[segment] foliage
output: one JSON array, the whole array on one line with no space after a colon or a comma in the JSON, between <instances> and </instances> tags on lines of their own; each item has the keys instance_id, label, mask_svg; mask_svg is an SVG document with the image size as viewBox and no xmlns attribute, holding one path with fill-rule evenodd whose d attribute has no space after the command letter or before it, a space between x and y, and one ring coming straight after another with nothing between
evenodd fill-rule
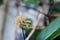
<instances>
[{"instance_id":1,"label":"foliage","mask_svg":"<svg viewBox=\"0 0 60 40\"><path fill-rule=\"evenodd\" d=\"M36 6L38 3L38 1L36 0L28 0L24 3L27 5L31 5L32 4Z\"/></svg>"},{"instance_id":2,"label":"foliage","mask_svg":"<svg viewBox=\"0 0 60 40\"><path fill-rule=\"evenodd\" d=\"M36 40L36 39L38 35L41 31L42 30L37 29L34 33L29 40ZM29 33L30 33L32 29L26 29L26 35L25 33L26 36L24 37L27 37Z\"/></svg>"},{"instance_id":3,"label":"foliage","mask_svg":"<svg viewBox=\"0 0 60 40\"><path fill-rule=\"evenodd\" d=\"M51 12L54 13L60 13L60 2L57 2L56 4L55 2L51 9Z\"/></svg>"},{"instance_id":4,"label":"foliage","mask_svg":"<svg viewBox=\"0 0 60 40\"><path fill-rule=\"evenodd\" d=\"M59 17L50 24L43 30L41 32L37 38L37 40L51 40L58 36L59 34L60 36L60 17Z\"/></svg>"},{"instance_id":5,"label":"foliage","mask_svg":"<svg viewBox=\"0 0 60 40\"><path fill-rule=\"evenodd\" d=\"M4 3L3 2L3 0L0 0L0 4Z\"/></svg>"}]
</instances>

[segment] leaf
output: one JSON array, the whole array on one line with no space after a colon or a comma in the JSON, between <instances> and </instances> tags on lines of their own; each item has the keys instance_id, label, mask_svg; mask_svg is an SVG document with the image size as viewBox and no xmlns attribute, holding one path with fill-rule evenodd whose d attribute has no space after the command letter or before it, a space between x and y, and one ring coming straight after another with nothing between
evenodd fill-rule
<instances>
[{"instance_id":1,"label":"leaf","mask_svg":"<svg viewBox=\"0 0 60 40\"><path fill-rule=\"evenodd\" d=\"M37 38L37 40L51 40L58 36L59 34L60 36L60 17L59 17L50 24L43 30L41 32Z\"/></svg>"},{"instance_id":2,"label":"leaf","mask_svg":"<svg viewBox=\"0 0 60 40\"><path fill-rule=\"evenodd\" d=\"M38 0L28 0L24 3L27 5L31 5L32 4L36 6L38 4Z\"/></svg>"}]
</instances>

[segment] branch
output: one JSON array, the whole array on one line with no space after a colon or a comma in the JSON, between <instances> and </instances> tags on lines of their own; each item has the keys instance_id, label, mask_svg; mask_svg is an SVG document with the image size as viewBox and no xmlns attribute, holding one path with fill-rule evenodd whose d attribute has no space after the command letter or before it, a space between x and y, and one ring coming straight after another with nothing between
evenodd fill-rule
<instances>
[{"instance_id":1,"label":"branch","mask_svg":"<svg viewBox=\"0 0 60 40\"><path fill-rule=\"evenodd\" d=\"M40 19L42 15L41 16L39 13L38 18L34 25L32 30L26 39L27 40L29 40L32 35L35 31L37 27L38 23L39 25Z\"/></svg>"},{"instance_id":2,"label":"branch","mask_svg":"<svg viewBox=\"0 0 60 40\"><path fill-rule=\"evenodd\" d=\"M56 17L60 16L60 14L48 14L45 16Z\"/></svg>"}]
</instances>

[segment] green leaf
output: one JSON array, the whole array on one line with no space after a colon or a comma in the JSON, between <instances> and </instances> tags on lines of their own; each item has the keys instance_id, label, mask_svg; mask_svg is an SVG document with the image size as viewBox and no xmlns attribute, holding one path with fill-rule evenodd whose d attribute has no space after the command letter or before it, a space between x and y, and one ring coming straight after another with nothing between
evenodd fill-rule
<instances>
[{"instance_id":1,"label":"green leaf","mask_svg":"<svg viewBox=\"0 0 60 40\"><path fill-rule=\"evenodd\" d=\"M38 0L28 0L24 3L27 5L31 5L32 4L36 6L38 4Z\"/></svg>"},{"instance_id":2,"label":"green leaf","mask_svg":"<svg viewBox=\"0 0 60 40\"><path fill-rule=\"evenodd\" d=\"M51 40L58 36L59 34L60 36L60 17L59 17L50 24L43 30L41 32L37 38L37 40Z\"/></svg>"}]
</instances>

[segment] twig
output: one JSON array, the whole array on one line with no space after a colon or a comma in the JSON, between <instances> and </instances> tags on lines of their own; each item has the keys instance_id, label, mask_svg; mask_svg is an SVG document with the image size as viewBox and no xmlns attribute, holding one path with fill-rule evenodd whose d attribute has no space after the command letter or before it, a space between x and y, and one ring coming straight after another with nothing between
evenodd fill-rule
<instances>
[{"instance_id":1,"label":"twig","mask_svg":"<svg viewBox=\"0 0 60 40\"><path fill-rule=\"evenodd\" d=\"M58 13L54 14L48 14L46 15L52 17L56 17L60 16L60 13L56 14Z\"/></svg>"},{"instance_id":2,"label":"twig","mask_svg":"<svg viewBox=\"0 0 60 40\"><path fill-rule=\"evenodd\" d=\"M37 24L34 25L32 30L28 36L25 40L29 40L32 35L35 31L37 27L37 26L39 23L41 15L39 14L37 21L35 23Z\"/></svg>"}]
</instances>

